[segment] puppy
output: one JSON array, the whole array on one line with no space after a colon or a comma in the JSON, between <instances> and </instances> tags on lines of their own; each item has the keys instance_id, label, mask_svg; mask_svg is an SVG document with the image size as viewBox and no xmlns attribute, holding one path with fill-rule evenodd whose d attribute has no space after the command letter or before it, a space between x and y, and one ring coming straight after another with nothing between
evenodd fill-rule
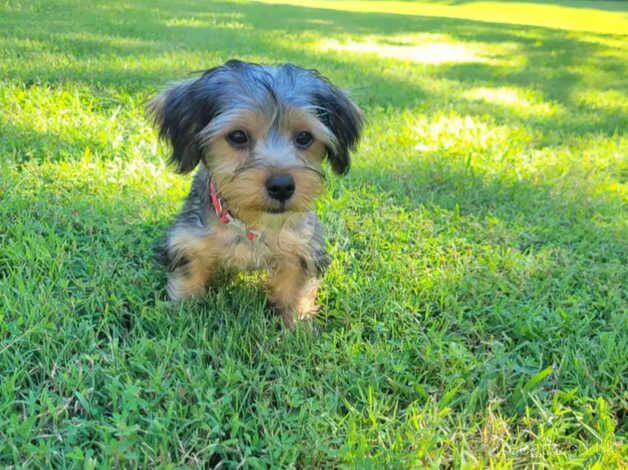
<instances>
[{"instance_id":1,"label":"puppy","mask_svg":"<svg viewBox=\"0 0 628 470\"><path fill-rule=\"evenodd\" d=\"M176 300L202 295L217 272L263 270L268 272L267 292L270 303L280 312L287 327L292 328L296 320L313 317L317 310L315 299L320 278L330 261L325 245L322 227L312 208L325 183L324 160L328 160L334 173L345 174L350 166L350 153L358 142L363 125L363 113L345 94L317 72L286 64L275 67L231 60L223 65L207 70L198 78L177 84L152 100L148 107L162 138L172 145L171 161L180 173L190 172L200 164L183 208L167 235L162 257L168 271L167 291L171 299Z\"/></svg>"}]
</instances>

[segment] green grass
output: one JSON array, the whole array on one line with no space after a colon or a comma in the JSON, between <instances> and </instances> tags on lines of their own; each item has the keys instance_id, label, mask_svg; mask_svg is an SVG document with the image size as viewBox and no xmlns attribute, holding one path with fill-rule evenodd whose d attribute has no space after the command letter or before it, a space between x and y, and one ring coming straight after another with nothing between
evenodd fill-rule
<instances>
[{"instance_id":1,"label":"green grass","mask_svg":"<svg viewBox=\"0 0 628 470\"><path fill-rule=\"evenodd\" d=\"M359 12L353 2L319 7L200 1L112 0L105 2L2 0L0 14L0 467L187 467L260 468L581 467L618 468L627 466L628 350L627 277L628 37L618 35L605 21L625 22L628 6L620 2L507 3L509 8L552 25L542 8L560 8L556 28L499 23L498 14L474 20L474 2L441 2L455 18L434 16L436 10L394 13L402 2L391 2L390 13ZM370 121L349 177L334 180L316 208L328 229L333 260L319 298L323 306L315 335L305 327L288 333L267 309L258 276L241 276L213 288L205 300L173 306L164 300L164 275L151 261L151 245L162 235L185 195L191 178L176 175L164 164L166 153L143 114L143 103L166 83L233 57L264 62L288 61L318 69L352 91ZM604 14L604 21L582 24L581 12Z\"/></svg>"}]
</instances>

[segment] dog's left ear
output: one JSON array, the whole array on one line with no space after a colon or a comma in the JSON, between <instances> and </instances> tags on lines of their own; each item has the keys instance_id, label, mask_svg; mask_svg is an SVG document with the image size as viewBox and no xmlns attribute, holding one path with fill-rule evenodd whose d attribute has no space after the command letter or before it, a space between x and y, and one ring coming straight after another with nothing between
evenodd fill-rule
<instances>
[{"instance_id":1,"label":"dog's left ear","mask_svg":"<svg viewBox=\"0 0 628 470\"><path fill-rule=\"evenodd\" d=\"M170 162L174 164L178 173L186 173L194 169L202 158L202 154L198 134L216 115L215 99L206 83L214 70L208 70L200 78L179 83L167 90L150 101L147 106L147 113L151 115L159 129L160 137L169 141L172 147Z\"/></svg>"},{"instance_id":2,"label":"dog's left ear","mask_svg":"<svg viewBox=\"0 0 628 470\"><path fill-rule=\"evenodd\" d=\"M318 78L322 81L323 86L313 94L314 102L317 109L318 119L334 134L336 141L334 148L327 148L327 155L334 172L338 174L346 174L350 166L350 153L355 147L360 137L364 122L364 116L359 107L348 97L347 93L336 87L319 74Z\"/></svg>"}]
</instances>

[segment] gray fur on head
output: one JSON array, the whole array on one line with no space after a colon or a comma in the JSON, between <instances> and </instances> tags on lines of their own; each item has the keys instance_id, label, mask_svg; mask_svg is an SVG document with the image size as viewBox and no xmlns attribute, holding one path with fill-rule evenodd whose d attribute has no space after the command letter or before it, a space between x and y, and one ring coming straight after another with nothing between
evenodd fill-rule
<instances>
[{"instance_id":1,"label":"gray fur on head","mask_svg":"<svg viewBox=\"0 0 628 470\"><path fill-rule=\"evenodd\" d=\"M172 146L171 162L175 164L178 172L183 173L191 171L202 160L204 143L212 132L211 123L226 113L246 109L277 113L286 107L298 107L311 111L334 137L334 142L326 147L327 155L333 170L340 175L346 173L350 165L349 153L355 146L359 138L363 124L363 116L360 110L345 93L316 71L304 69L290 64L271 66L249 63L237 60L231 60L222 65L205 71L199 78L179 83L150 102L149 109L159 127L161 137L169 141Z\"/></svg>"}]
</instances>

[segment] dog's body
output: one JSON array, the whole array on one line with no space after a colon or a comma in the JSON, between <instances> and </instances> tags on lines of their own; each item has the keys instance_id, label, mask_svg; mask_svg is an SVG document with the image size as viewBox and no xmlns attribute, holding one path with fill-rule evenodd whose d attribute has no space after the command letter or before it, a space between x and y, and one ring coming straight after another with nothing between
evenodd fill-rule
<instances>
[{"instance_id":1,"label":"dog's body","mask_svg":"<svg viewBox=\"0 0 628 470\"><path fill-rule=\"evenodd\" d=\"M261 229L258 236L249 241L243 228L222 223L212 206L210 194L210 176L207 169L202 166L195 176L191 191L184 206L167 238L167 257L169 272L168 292L172 300L204 294L208 280L219 271L248 271L265 270L271 273L269 281L269 299L282 312L296 311L301 319L316 313L314 300L319 277L329 263L321 226L316 215L312 212L292 214L280 221L269 220L267 224L262 222L254 227ZM291 315L286 313L284 317L287 324L291 326ZM276 225L272 230L266 227Z\"/></svg>"},{"instance_id":2,"label":"dog's body","mask_svg":"<svg viewBox=\"0 0 628 470\"><path fill-rule=\"evenodd\" d=\"M152 101L151 110L163 136L173 145L172 160L181 172L189 171L202 162L184 206L166 240L165 259L168 270L168 294L175 300L203 294L213 275L220 271L240 271L265 270L269 272L268 289L269 300L280 311L287 326L292 327L295 318L308 318L316 312L315 299L319 279L329 261L319 220L311 210L313 202L323 189L324 175L321 166L326 155L336 173L346 173L349 165L349 152L357 142L362 125L361 112L344 94L315 72L288 65L272 67L235 61L205 72L199 79L177 85Z\"/></svg>"}]
</instances>

